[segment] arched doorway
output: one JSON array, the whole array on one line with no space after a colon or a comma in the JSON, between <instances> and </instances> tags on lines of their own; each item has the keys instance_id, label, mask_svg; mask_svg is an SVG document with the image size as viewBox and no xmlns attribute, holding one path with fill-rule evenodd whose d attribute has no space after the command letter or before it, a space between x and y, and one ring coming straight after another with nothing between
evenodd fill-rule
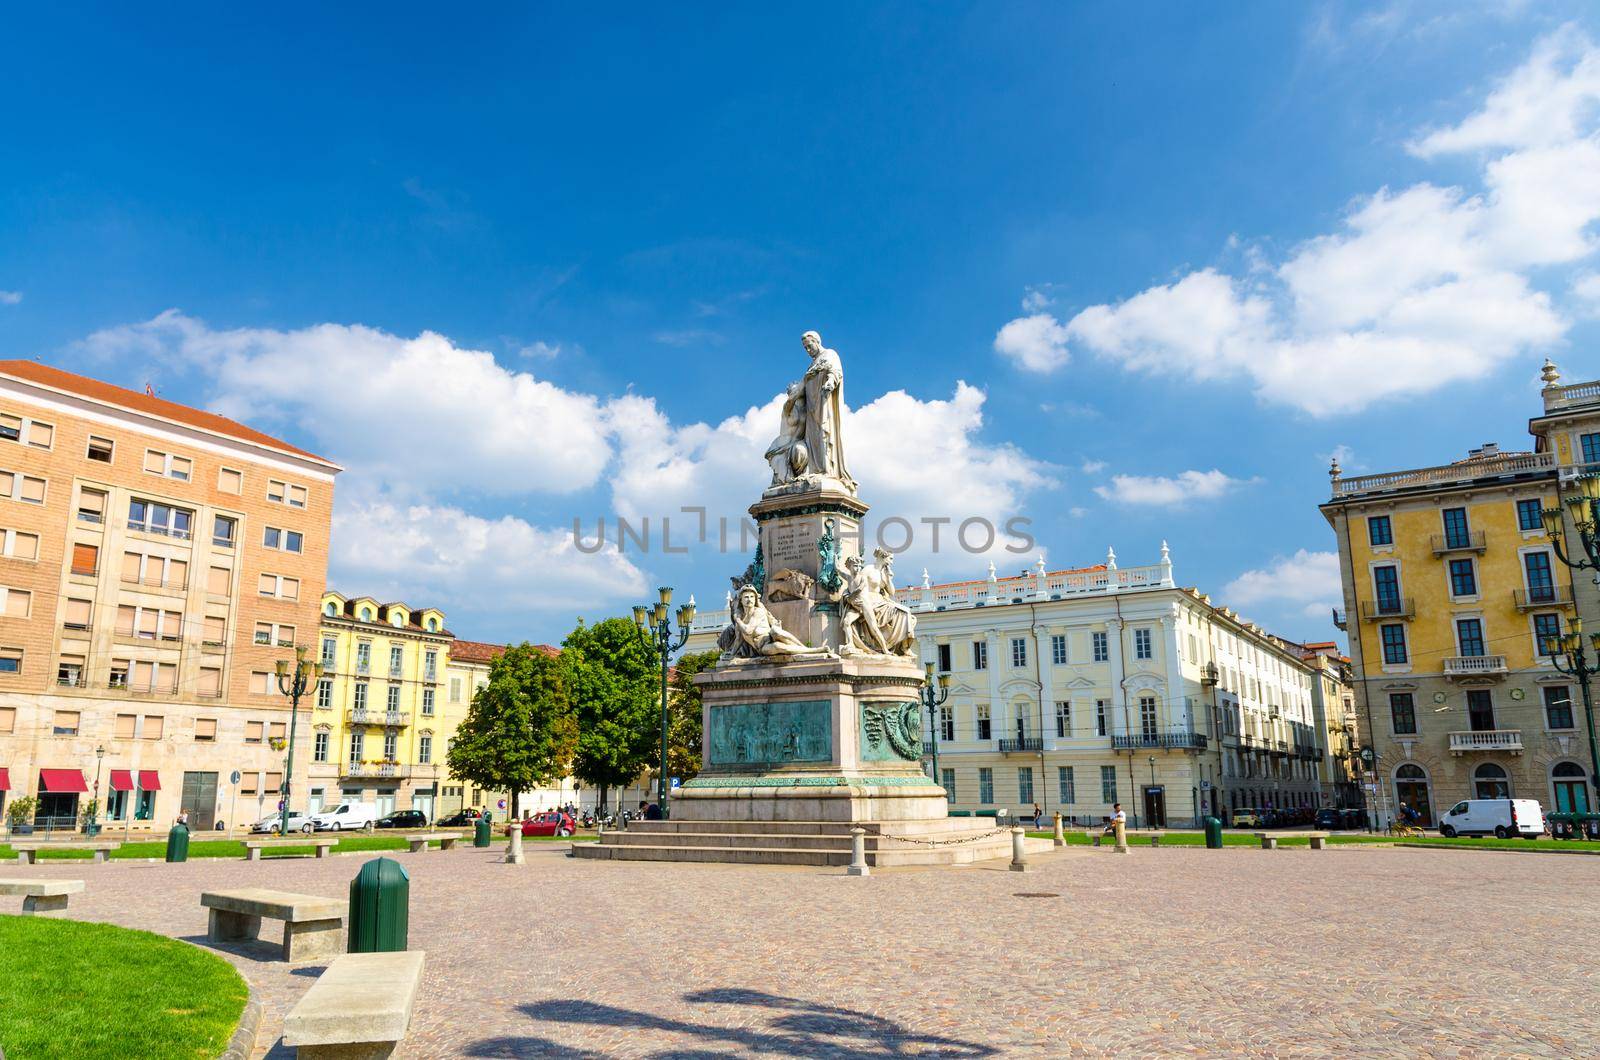
<instances>
[{"instance_id":1,"label":"arched doorway","mask_svg":"<svg viewBox=\"0 0 1600 1060\"><path fill-rule=\"evenodd\" d=\"M1492 763L1482 763L1473 772L1474 788L1474 797L1478 799L1511 799L1511 788L1508 775L1502 766Z\"/></svg>"},{"instance_id":2,"label":"arched doorway","mask_svg":"<svg viewBox=\"0 0 1600 1060\"><path fill-rule=\"evenodd\" d=\"M1417 811L1424 826L1432 826L1434 822L1432 814L1427 774L1422 767L1413 763L1405 763L1396 769L1394 782L1397 816L1399 804L1404 803Z\"/></svg>"},{"instance_id":3,"label":"arched doorway","mask_svg":"<svg viewBox=\"0 0 1600 1060\"><path fill-rule=\"evenodd\" d=\"M1590 813L1590 805L1587 776L1582 766L1572 762L1562 762L1554 766L1551 774L1556 812L1569 813Z\"/></svg>"}]
</instances>

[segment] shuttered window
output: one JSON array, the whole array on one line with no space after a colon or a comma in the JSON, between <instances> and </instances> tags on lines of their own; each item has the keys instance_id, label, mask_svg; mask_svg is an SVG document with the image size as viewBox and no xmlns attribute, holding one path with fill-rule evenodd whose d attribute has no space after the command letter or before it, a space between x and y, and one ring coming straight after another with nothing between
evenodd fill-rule
<instances>
[{"instance_id":1,"label":"shuttered window","mask_svg":"<svg viewBox=\"0 0 1600 1060\"><path fill-rule=\"evenodd\" d=\"M238 470L224 467L220 469L218 487L221 492L236 494L242 493L242 485L243 473Z\"/></svg>"},{"instance_id":2,"label":"shuttered window","mask_svg":"<svg viewBox=\"0 0 1600 1060\"><path fill-rule=\"evenodd\" d=\"M19 494L22 501L30 503L43 504L45 497L46 485L45 480L28 476L21 476Z\"/></svg>"},{"instance_id":3,"label":"shuttered window","mask_svg":"<svg viewBox=\"0 0 1600 1060\"><path fill-rule=\"evenodd\" d=\"M263 738L264 723L259 721L250 721L246 723L245 743L254 743L258 744L262 742Z\"/></svg>"},{"instance_id":4,"label":"shuttered window","mask_svg":"<svg viewBox=\"0 0 1600 1060\"><path fill-rule=\"evenodd\" d=\"M157 474L165 474L166 466L166 454L153 450L146 450L143 467L146 472Z\"/></svg>"},{"instance_id":5,"label":"shuttered window","mask_svg":"<svg viewBox=\"0 0 1600 1060\"><path fill-rule=\"evenodd\" d=\"M84 575L95 575L98 570L98 546L76 542L73 546L71 570L73 574Z\"/></svg>"},{"instance_id":6,"label":"shuttered window","mask_svg":"<svg viewBox=\"0 0 1600 1060\"><path fill-rule=\"evenodd\" d=\"M32 594L26 591L9 588L0 588L0 595L4 599L0 604L5 618L28 618L31 612L31 604Z\"/></svg>"},{"instance_id":7,"label":"shuttered window","mask_svg":"<svg viewBox=\"0 0 1600 1060\"><path fill-rule=\"evenodd\" d=\"M182 625L182 612L164 611L161 614L161 620L160 633L163 640L176 640L181 637Z\"/></svg>"},{"instance_id":8,"label":"shuttered window","mask_svg":"<svg viewBox=\"0 0 1600 1060\"><path fill-rule=\"evenodd\" d=\"M221 644L225 642L226 619L221 616L207 615L203 621L202 640L214 644Z\"/></svg>"},{"instance_id":9,"label":"shuttered window","mask_svg":"<svg viewBox=\"0 0 1600 1060\"><path fill-rule=\"evenodd\" d=\"M140 736L146 740L160 740L164 733L164 717L145 715Z\"/></svg>"},{"instance_id":10,"label":"shuttered window","mask_svg":"<svg viewBox=\"0 0 1600 1060\"><path fill-rule=\"evenodd\" d=\"M64 625L74 629L90 629L92 608L91 601L84 599L68 599L66 603Z\"/></svg>"},{"instance_id":11,"label":"shuttered window","mask_svg":"<svg viewBox=\"0 0 1600 1060\"><path fill-rule=\"evenodd\" d=\"M195 736L196 741L214 741L217 733L217 720L210 718L198 718L196 721ZM207 672L216 673L220 675L220 671L212 671L202 670L202 679Z\"/></svg>"},{"instance_id":12,"label":"shuttered window","mask_svg":"<svg viewBox=\"0 0 1600 1060\"><path fill-rule=\"evenodd\" d=\"M269 673L256 671L251 674L249 689L252 694L270 694Z\"/></svg>"},{"instance_id":13,"label":"shuttered window","mask_svg":"<svg viewBox=\"0 0 1600 1060\"><path fill-rule=\"evenodd\" d=\"M140 581L143 555L133 552L124 552L121 577L123 581L135 583Z\"/></svg>"},{"instance_id":14,"label":"shuttered window","mask_svg":"<svg viewBox=\"0 0 1600 1060\"><path fill-rule=\"evenodd\" d=\"M26 434L26 443L37 448L50 449L53 444L53 429L51 425L30 420Z\"/></svg>"},{"instance_id":15,"label":"shuttered window","mask_svg":"<svg viewBox=\"0 0 1600 1060\"><path fill-rule=\"evenodd\" d=\"M10 550L8 554L13 558L36 560L38 556L38 547L39 539L37 535L28 533L11 531L7 533Z\"/></svg>"},{"instance_id":16,"label":"shuttered window","mask_svg":"<svg viewBox=\"0 0 1600 1060\"><path fill-rule=\"evenodd\" d=\"M114 735L117 740L129 740L135 738L137 716L133 714L118 714L116 718Z\"/></svg>"},{"instance_id":17,"label":"shuttered window","mask_svg":"<svg viewBox=\"0 0 1600 1060\"><path fill-rule=\"evenodd\" d=\"M117 612L117 618L115 632L122 636L132 636L134 633L137 608L130 605L119 605Z\"/></svg>"},{"instance_id":18,"label":"shuttered window","mask_svg":"<svg viewBox=\"0 0 1600 1060\"><path fill-rule=\"evenodd\" d=\"M212 667L202 667L199 672L199 677L197 685L197 692L201 695L212 696L219 695L221 691L221 669ZM215 722L213 720L212 725L214 731Z\"/></svg>"},{"instance_id":19,"label":"shuttered window","mask_svg":"<svg viewBox=\"0 0 1600 1060\"><path fill-rule=\"evenodd\" d=\"M206 590L209 595L228 596L230 592L231 578L231 573L229 569L221 567L210 567L208 573Z\"/></svg>"}]
</instances>

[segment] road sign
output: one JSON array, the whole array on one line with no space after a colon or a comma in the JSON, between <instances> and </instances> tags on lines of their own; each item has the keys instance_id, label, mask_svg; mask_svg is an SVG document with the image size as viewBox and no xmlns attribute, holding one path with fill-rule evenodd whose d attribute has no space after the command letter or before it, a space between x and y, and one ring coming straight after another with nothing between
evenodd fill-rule
<instances>
[{"instance_id":1,"label":"road sign","mask_svg":"<svg viewBox=\"0 0 1600 1060\"><path fill-rule=\"evenodd\" d=\"M230 784L237 786L241 780L241 772L235 769L230 775Z\"/></svg>"},{"instance_id":2,"label":"road sign","mask_svg":"<svg viewBox=\"0 0 1600 1060\"><path fill-rule=\"evenodd\" d=\"M1212 787L1210 780L1202 780L1200 784L1200 790L1205 791L1209 791Z\"/></svg>"}]
</instances>

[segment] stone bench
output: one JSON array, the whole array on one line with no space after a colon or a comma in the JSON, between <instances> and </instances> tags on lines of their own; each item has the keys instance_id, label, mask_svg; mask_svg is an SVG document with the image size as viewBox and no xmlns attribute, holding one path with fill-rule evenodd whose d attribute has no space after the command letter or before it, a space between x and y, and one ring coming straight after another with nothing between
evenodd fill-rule
<instances>
[{"instance_id":1,"label":"stone bench","mask_svg":"<svg viewBox=\"0 0 1600 1060\"><path fill-rule=\"evenodd\" d=\"M260 888L248 888L232 891L206 892L201 895L201 905L209 909L208 940L214 943L258 940L262 918L285 921L282 950L285 961L301 961L335 956L344 950L344 923L348 910L348 901Z\"/></svg>"},{"instance_id":2,"label":"stone bench","mask_svg":"<svg viewBox=\"0 0 1600 1060\"><path fill-rule=\"evenodd\" d=\"M1164 831L1141 831L1133 832L1131 831L1126 834L1130 840L1137 838L1148 838L1150 847L1154 848L1159 847L1161 839L1168 834Z\"/></svg>"},{"instance_id":3,"label":"stone bench","mask_svg":"<svg viewBox=\"0 0 1600 1060\"><path fill-rule=\"evenodd\" d=\"M261 859L262 850L266 848L295 847L315 846L315 858L321 859L329 856L333 847L340 841L337 836L294 839L280 838L243 841L246 861L257 861Z\"/></svg>"},{"instance_id":4,"label":"stone bench","mask_svg":"<svg viewBox=\"0 0 1600 1060\"><path fill-rule=\"evenodd\" d=\"M22 915L60 916L67 910L70 895L83 892L85 883L79 880L10 878L0 878L0 895L23 896Z\"/></svg>"},{"instance_id":5,"label":"stone bench","mask_svg":"<svg viewBox=\"0 0 1600 1060\"><path fill-rule=\"evenodd\" d=\"M464 838L461 833L449 832L431 832L406 835L410 853L426 852L430 849L429 844L431 840L439 842L441 850L451 850L456 843Z\"/></svg>"},{"instance_id":6,"label":"stone bench","mask_svg":"<svg viewBox=\"0 0 1600 1060\"><path fill-rule=\"evenodd\" d=\"M10 839L9 844L17 854L19 863L24 864L35 864L37 860L37 853L42 850L88 850L93 852L93 863L98 864L107 861L110 853L122 845L120 841L112 840L74 840L70 841L24 840Z\"/></svg>"},{"instance_id":7,"label":"stone bench","mask_svg":"<svg viewBox=\"0 0 1600 1060\"><path fill-rule=\"evenodd\" d=\"M387 1057L406 1035L420 985L424 961L423 951L358 953L338 955L283 1020L283 1044L296 1048L299 1060L344 1060L348 1058Z\"/></svg>"},{"instance_id":8,"label":"stone bench","mask_svg":"<svg viewBox=\"0 0 1600 1060\"><path fill-rule=\"evenodd\" d=\"M1298 832L1281 832L1275 833L1259 832L1253 833L1256 838L1261 841L1261 849L1266 850L1276 849L1278 840L1282 838L1305 838L1309 840L1310 849L1324 849L1325 842L1331 833L1312 831L1300 831Z\"/></svg>"}]
</instances>

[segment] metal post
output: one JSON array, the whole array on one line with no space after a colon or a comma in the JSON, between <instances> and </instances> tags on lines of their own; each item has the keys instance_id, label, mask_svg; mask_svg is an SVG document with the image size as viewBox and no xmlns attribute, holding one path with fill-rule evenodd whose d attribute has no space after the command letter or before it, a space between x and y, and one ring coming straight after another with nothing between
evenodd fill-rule
<instances>
[{"instance_id":1,"label":"metal post","mask_svg":"<svg viewBox=\"0 0 1600 1060\"><path fill-rule=\"evenodd\" d=\"M661 743L660 774L658 780L658 803L663 821L669 819L668 783L669 723L668 696L668 673L669 653L671 638L669 629L663 621L660 632L661 725Z\"/></svg>"},{"instance_id":2,"label":"metal post","mask_svg":"<svg viewBox=\"0 0 1600 1060\"><path fill-rule=\"evenodd\" d=\"M847 869L847 876L858 877L864 877L871 874L865 859L864 844L865 830L859 827L850 829L851 843L851 861Z\"/></svg>"},{"instance_id":3,"label":"metal post","mask_svg":"<svg viewBox=\"0 0 1600 1060\"><path fill-rule=\"evenodd\" d=\"M1020 826L1011 828L1012 846L1012 858L1009 869L1014 872L1024 872L1028 869L1025 850L1025 830Z\"/></svg>"}]
</instances>

